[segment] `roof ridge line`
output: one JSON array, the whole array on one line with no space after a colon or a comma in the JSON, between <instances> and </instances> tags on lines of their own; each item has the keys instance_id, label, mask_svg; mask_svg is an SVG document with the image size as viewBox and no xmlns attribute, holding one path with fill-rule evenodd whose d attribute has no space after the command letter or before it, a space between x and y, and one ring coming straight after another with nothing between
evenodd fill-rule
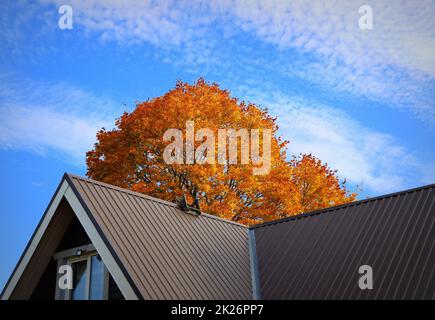
<instances>
[{"instance_id":1,"label":"roof ridge line","mask_svg":"<svg viewBox=\"0 0 435 320\"><path fill-rule=\"evenodd\" d=\"M65 173L68 177L77 179L91 183L97 184L104 187L115 190L135 196L148 199L148 200L162 204L167 205L174 207L179 208L177 204L173 202L154 197L149 195L123 188L103 182L89 178L87 178L73 174L69 173ZM217 220L222 222L231 224L248 229L251 227L240 223L223 218L207 213L201 211L201 216L203 216L206 218Z\"/></svg>"},{"instance_id":2,"label":"roof ridge line","mask_svg":"<svg viewBox=\"0 0 435 320\"><path fill-rule=\"evenodd\" d=\"M321 214L325 214L325 213L363 204L370 202L402 195L408 194L414 192L423 190L433 188L435 187L435 183L430 184L419 187L404 190L387 194L369 198L355 201L343 204L320 209L302 213L272 221L270 221L254 225L249 226L249 228L253 229L282 223Z\"/></svg>"},{"instance_id":3,"label":"roof ridge line","mask_svg":"<svg viewBox=\"0 0 435 320\"><path fill-rule=\"evenodd\" d=\"M315 210L294 215L275 220L252 225L246 225L207 213L201 211L201 216L212 219L231 224L248 229L254 229L291 221L306 217L318 215L337 210L362 204L369 202L401 195L413 192L435 187L435 183L404 190L387 194L369 198L355 201L348 203ZM123 188L107 183L73 174L69 173L65 173L67 176L91 183L97 184L108 188L132 195L142 197L154 202L179 208L176 203L154 197L149 195Z\"/></svg>"}]
</instances>

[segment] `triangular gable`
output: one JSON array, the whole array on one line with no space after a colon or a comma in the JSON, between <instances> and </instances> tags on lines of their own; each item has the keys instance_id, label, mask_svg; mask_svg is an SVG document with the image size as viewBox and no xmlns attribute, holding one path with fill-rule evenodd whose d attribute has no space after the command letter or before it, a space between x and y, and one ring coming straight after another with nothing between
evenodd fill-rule
<instances>
[{"instance_id":1,"label":"triangular gable","mask_svg":"<svg viewBox=\"0 0 435 320\"><path fill-rule=\"evenodd\" d=\"M118 257L114 255L112 247L98 226L80 196L75 189L70 177L65 174L36 229L24 251L12 274L4 288L1 297L2 300L14 299L28 299L36 286L39 279L48 263L52 257L57 246L68 226L73 214L77 217L85 231L117 285L126 299L137 299L141 297L122 265L120 263ZM66 201L72 209L72 214L63 209L62 204Z\"/></svg>"}]
</instances>

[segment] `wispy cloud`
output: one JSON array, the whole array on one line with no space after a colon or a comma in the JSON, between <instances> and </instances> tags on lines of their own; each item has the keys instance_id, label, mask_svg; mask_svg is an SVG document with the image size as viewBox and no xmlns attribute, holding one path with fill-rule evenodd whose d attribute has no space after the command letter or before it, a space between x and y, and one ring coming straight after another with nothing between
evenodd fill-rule
<instances>
[{"instance_id":1,"label":"wispy cloud","mask_svg":"<svg viewBox=\"0 0 435 320\"><path fill-rule=\"evenodd\" d=\"M74 31L102 43L115 42L122 46L152 47L161 60L198 75L213 76L231 90L236 87L245 88L239 91L252 101L269 107L278 116L283 133L291 142L290 152L312 152L339 170L340 174L377 192L386 192L429 182L435 178L434 169L393 136L350 117L343 105L355 97L377 102L389 107L403 109L434 126L435 119L435 3L431 1L384 0L374 2L341 0L331 1L245 1L241 0L213 1L138 1L92 0L84 1L72 0L68 2L74 8ZM0 142L3 147L20 146L41 152L54 149L83 162L83 154L92 144L96 132L101 126L113 124L113 119L121 112L108 112L102 105L114 110L118 107L109 99L102 99L80 89L65 85L27 83L22 91L13 82L0 80L0 108L4 111L0 116ZM14 25L10 14L0 12L0 22L7 32L2 33L8 41L2 44L13 43L26 19L38 19L49 11L53 13L44 30L56 30L57 7L66 3L60 0L39 0L40 10L31 5ZM341 100L341 108L316 102L308 94L302 98L292 87L293 79L299 79L305 88L320 88L330 96L344 94L349 96ZM374 30L364 32L358 28L358 7L363 4L372 5L374 15ZM24 98L22 92L30 93ZM294 94L281 94L290 91Z\"/></svg>"},{"instance_id":2,"label":"wispy cloud","mask_svg":"<svg viewBox=\"0 0 435 320\"><path fill-rule=\"evenodd\" d=\"M385 65L395 65L409 70L421 72L435 77L435 59L433 55L435 48L435 22L433 18L435 14L435 5L433 1L427 0L412 2L401 0L368 2L343 0L335 1L299 1L235 1L232 10L236 19L235 23L239 24L242 29L254 31L258 36L269 42L277 44L282 48L296 48L310 54L315 53L330 61L339 61L352 67L360 73L365 73L368 66ZM374 28L370 31L359 30L358 21L360 17L358 10L362 4L368 4L373 8L374 22Z\"/></svg>"},{"instance_id":3,"label":"wispy cloud","mask_svg":"<svg viewBox=\"0 0 435 320\"><path fill-rule=\"evenodd\" d=\"M31 151L43 156L47 155L54 156L78 165L84 165L85 152L91 149L95 140L96 132L103 127L109 128L113 126L114 118L120 114L121 110L119 105L107 98L100 98L82 89L64 84L52 84L24 81L2 76L0 83L0 148L6 149Z\"/></svg>"},{"instance_id":4,"label":"wispy cloud","mask_svg":"<svg viewBox=\"0 0 435 320\"><path fill-rule=\"evenodd\" d=\"M280 132L284 138L290 141L289 150L291 154L308 153L313 153L334 168L338 169L339 176L345 177L354 184L358 184L369 195L391 192L424 184L431 183L435 177L435 173L431 168L431 164L423 162L415 156L413 150L409 150L392 136L372 129L360 123L338 108L320 104L303 97L288 95L277 92L260 92L256 90L248 90L244 93L247 99L270 107L270 112L278 117Z\"/></svg>"},{"instance_id":5,"label":"wispy cloud","mask_svg":"<svg viewBox=\"0 0 435 320\"><path fill-rule=\"evenodd\" d=\"M127 45L148 43L166 52L164 60L184 67L194 72L212 66L224 75L237 77L240 69L251 78L262 73L273 72L284 77L296 77L315 84L331 92L346 93L374 100L379 100L391 106L406 109L430 123L435 122L434 88L435 82L435 2L428 0L417 1L397 0L387 0L368 3L357 0L315 1L256 1L232 0L215 2L203 1L102 1L98 0L80 1L69 1L74 10L75 23L84 27L89 34L97 35L100 41L115 41ZM374 17L374 30L363 31L358 28L359 15L358 10L362 4L372 5ZM40 0L46 4L64 4L59 0ZM275 46L272 52L265 45ZM243 44L238 43L244 38Z\"/></svg>"}]
</instances>

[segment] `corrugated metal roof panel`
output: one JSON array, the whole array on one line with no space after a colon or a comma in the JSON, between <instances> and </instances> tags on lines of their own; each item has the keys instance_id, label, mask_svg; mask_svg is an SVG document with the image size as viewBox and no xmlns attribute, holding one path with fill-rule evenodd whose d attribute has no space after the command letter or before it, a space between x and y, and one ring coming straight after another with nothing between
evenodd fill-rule
<instances>
[{"instance_id":1,"label":"corrugated metal roof panel","mask_svg":"<svg viewBox=\"0 0 435 320\"><path fill-rule=\"evenodd\" d=\"M65 206L65 200L75 202L67 195L74 192L95 228L102 239L137 296L147 299L251 299L255 296L265 299L435 299L435 256L434 251L435 229L435 185L432 185L308 213L255 226L251 228L207 214L198 217L184 213L175 204L99 182L71 175L65 175L45 214L2 293L2 299L6 291L10 298L25 298L30 296L44 265L50 258L67 225ZM373 268L374 290L361 290L358 285L360 265L369 265ZM42 236L40 226L49 223ZM53 214L52 221L47 220L47 211ZM68 204L70 218L75 211ZM35 262L40 266L34 269Z\"/></svg>"},{"instance_id":2,"label":"corrugated metal roof panel","mask_svg":"<svg viewBox=\"0 0 435 320\"><path fill-rule=\"evenodd\" d=\"M112 247L140 292L144 299L248 299L252 297L247 227L205 214L198 217L187 214L181 210L174 204L106 184L70 175L70 179Z\"/></svg>"},{"instance_id":3,"label":"corrugated metal roof panel","mask_svg":"<svg viewBox=\"0 0 435 320\"><path fill-rule=\"evenodd\" d=\"M435 281L434 277L435 259L434 249L435 231L435 189L434 185L324 210L262 225L255 228L262 298L271 299L435 299ZM374 290L361 290L358 285L359 275L358 270L361 265L370 265L373 269Z\"/></svg>"},{"instance_id":4,"label":"corrugated metal roof panel","mask_svg":"<svg viewBox=\"0 0 435 320\"><path fill-rule=\"evenodd\" d=\"M371 299L420 298L433 299L435 294L434 273L435 258L433 247L435 237L434 218L434 185L336 207L268 223L254 227L256 242L261 296L265 299ZM70 176L73 183L140 292L145 299L251 299L252 293L247 228L238 224L206 214L197 217L184 213L175 204L123 189L75 176ZM362 265L371 265L374 272L374 290L361 290L358 285L358 268Z\"/></svg>"}]
</instances>

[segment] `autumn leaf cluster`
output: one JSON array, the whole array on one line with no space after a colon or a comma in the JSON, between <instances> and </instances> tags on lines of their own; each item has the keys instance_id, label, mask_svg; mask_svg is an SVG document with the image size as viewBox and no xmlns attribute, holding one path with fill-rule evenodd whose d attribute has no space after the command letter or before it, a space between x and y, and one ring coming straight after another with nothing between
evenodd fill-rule
<instances>
[{"instance_id":1,"label":"autumn leaf cluster","mask_svg":"<svg viewBox=\"0 0 435 320\"><path fill-rule=\"evenodd\" d=\"M230 96L229 92L220 88L218 84L210 84L200 79L192 85L179 81L174 88L162 96L145 102L138 103L135 110L130 113L125 113L116 121L114 130L100 130L97 134L97 142L92 150L87 153L87 175L94 179L170 201L177 201L183 194L187 196L189 202L198 197L202 211L245 224L253 224L272 220L355 200L355 194L350 194L345 185L345 181L341 182L336 173L311 154L303 154L293 157L289 160L286 152L287 144L278 134L276 119L270 116L267 111L253 104L248 104ZM163 158L163 152L168 143L162 137L167 129L180 129L185 133L187 121L194 121L196 128L209 128L217 135L218 129L270 129L273 135L271 143L271 169L267 175L252 175L252 168L257 166L251 163L247 164L167 164ZM195 141L196 148L202 141Z\"/></svg>"}]
</instances>

